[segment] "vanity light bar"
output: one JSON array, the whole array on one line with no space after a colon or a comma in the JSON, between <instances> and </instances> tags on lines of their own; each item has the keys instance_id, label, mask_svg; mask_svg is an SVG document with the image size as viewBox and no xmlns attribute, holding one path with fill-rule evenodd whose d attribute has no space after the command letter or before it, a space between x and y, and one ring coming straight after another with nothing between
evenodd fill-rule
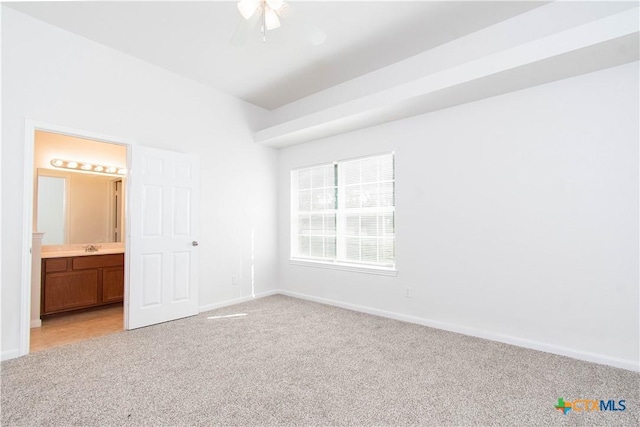
<instances>
[{"instance_id":1,"label":"vanity light bar","mask_svg":"<svg viewBox=\"0 0 640 427\"><path fill-rule=\"evenodd\" d=\"M54 159L50 162L52 166L57 168L66 169L96 173L108 174L113 175L126 175L126 168L122 168L114 166L99 165L85 162L71 161L59 159Z\"/></svg>"}]
</instances>

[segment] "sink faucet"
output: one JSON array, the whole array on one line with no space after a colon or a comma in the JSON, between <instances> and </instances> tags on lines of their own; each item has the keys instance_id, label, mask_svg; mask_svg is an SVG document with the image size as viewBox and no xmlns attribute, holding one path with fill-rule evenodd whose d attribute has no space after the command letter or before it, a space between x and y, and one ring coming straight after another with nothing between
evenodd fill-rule
<instances>
[{"instance_id":1,"label":"sink faucet","mask_svg":"<svg viewBox=\"0 0 640 427\"><path fill-rule=\"evenodd\" d=\"M100 248L102 246L97 246L92 244L90 245L84 246L85 253L86 252L97 252Z\"/></svg>"}]
</instances>

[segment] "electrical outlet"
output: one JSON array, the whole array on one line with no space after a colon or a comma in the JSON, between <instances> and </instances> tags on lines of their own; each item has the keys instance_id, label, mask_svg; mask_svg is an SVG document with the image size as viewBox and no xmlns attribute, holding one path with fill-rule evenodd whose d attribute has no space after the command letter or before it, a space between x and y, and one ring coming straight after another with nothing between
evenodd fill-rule
<instances>
[{"instance_id":1,"label":"electrical outlet","mask_svg":"<svg viewBox=\"0 0 640 427\"><path fill-rule=\"evenodd\" d=\"M238 276L234 274L231 279L232 285L238 285Z\"/></svg>"},{"instance_id":2,"label":"electrical outlet","mask_svg":"<svg viewBox=\"0 0 640 427\"><path fill-rule=\"evenodd\" d=\"M407 298L411 298L412 296L412 289L409 287L405 287L404 297Z\"/></svg>"}]
</instances>

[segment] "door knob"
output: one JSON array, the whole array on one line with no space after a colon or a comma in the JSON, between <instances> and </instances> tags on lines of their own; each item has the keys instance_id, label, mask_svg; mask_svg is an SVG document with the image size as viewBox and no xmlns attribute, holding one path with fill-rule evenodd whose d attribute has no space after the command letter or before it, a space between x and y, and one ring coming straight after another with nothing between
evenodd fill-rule
<instances>
[{"instance_id":1,"label":"door knob","mask_svg":"<svg viewBox=\"0 0 640 427\"><path fill-rule=\"evenodd\" d=\"M196 241L192 241L192 246L197 246L200 244Z\"/></svg>"}]
</instances>

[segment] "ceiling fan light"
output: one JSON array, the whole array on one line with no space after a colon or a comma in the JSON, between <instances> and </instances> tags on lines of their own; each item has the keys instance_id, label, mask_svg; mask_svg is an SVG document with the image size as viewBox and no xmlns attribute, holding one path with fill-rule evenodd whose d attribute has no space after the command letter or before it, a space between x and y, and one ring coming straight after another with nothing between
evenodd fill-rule
<instances>
[{"instance_id":1,"label":"ceiling fan light","mask_svg":"<svg viewBox=\"0 0 640 427\"><path fill-rule=\"evenodd\" d=\"M247 20L251 18L256 11L258 4L258 0L240 0L237 6L242 16Z\"/></svg>"},{"instance_id":2,"label":"ceiling fan light","mask_svg":"<svg viewBox=\"0 0 640 427\"><path fill-rule=\"evenodd\" d=\"M280 27L280 21L276 13L273 9L269 8L266 8L265 13L265 21L266 29L268 30L272 30Z\"/></svg>"},{"instance_id":3,"label":"ceiling fan light","mask_svg":"<svg viewBox=\"0 0 640 427\"><path fill-rule=\"evenodd\" d=\"M284 0L266 0L267 5L272 9L275 11L277 11L283 6L284 2Z\"/></svg>"}]
</instances>

